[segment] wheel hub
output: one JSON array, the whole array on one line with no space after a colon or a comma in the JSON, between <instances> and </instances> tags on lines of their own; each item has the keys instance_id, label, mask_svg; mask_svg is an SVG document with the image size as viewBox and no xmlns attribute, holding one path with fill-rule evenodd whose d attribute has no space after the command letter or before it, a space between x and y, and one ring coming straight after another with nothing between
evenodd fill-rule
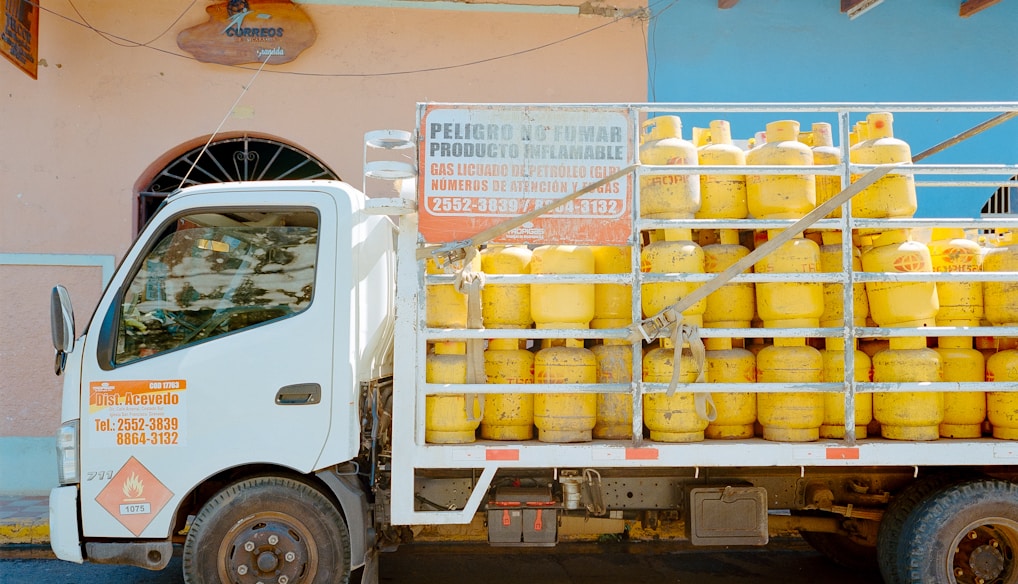
<instances>
[{"instance_id":1,"label":"wheel hub","mask_svg":"<svg viewBox=\"0 0 1018 584\"><path fill-rule=\"evenodd\" d=\"M955 549L954 562L954 574L957 582L964 584L988 584L1001 581L999 579L1013 573L1013 551L1009 544L1010 539L992 525L984 525L972 528L960 538ZM1014 580L1005 579L1008 583Z\"/></svg>"},{"instance_id":2,"label":"wheel hub","mask_svg":"<svg viewBox=\"0 0 1018 584\"><path fill-rule=\"evenodd\" d=\"M973 573L976 577L985 581L990 581L996 578L1003 571L1004 565L1004 558L1000 550L990 545L981 545L972 551L969 561L970 566Z\"/></svg>"},{"instance_id":3,"label":"wheel hub","mask_svg":"<svg viewBox=\"0 0 1018 584\"><path fill-rule=\"evenodd\" d=\"M253 525L250 529L239 532L234 539L233 551L228 567L233 584L297 584L306 571L309 559L309 551L304 540L290 526L278 521L267 521Z\"/></svg>"}]
</instances>

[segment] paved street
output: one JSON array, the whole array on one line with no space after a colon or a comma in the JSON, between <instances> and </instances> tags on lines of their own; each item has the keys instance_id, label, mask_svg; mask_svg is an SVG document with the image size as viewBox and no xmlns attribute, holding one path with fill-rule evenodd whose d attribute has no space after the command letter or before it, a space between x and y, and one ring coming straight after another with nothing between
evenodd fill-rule
<instances>
[{"instance_id":1,"label":"paved street","mask_svg":"<svg viewBox=\"0 0 1018 584\"><path fill-rule=\"evenodd\" d=\"M769 547L732 550L707 550L672 544L566 544L550 549L493 548L481 545L437 545L423 544L402 547L398 552L382 555L381 582L387 584L587 584L607 581L612 584L771 584L777 582L784 584L858 584L878 582L880 578L873 574L852 574L832 564L797 540L773 542ZM175 557L166 571L154 572L135 568L86 564L81 566L49 559L14 554L0 550L0 584L181 584L180 557Z\"/></svg>"}]
</instances>

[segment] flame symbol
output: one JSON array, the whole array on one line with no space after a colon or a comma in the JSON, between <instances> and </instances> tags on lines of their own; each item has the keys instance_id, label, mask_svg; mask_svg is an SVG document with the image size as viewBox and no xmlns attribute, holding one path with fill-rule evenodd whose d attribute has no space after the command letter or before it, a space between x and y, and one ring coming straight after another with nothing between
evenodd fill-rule
<instances>
[{"instance_id":1,"label":"flame symbol","mask_svg":"<svg viewBox=\"0 0 1018 584\"><path fill-rule=\"evenodd\" d=\"M132 472L131 476L124 481L123 492L127 498L139 498L143 495L144 486L143 482L137 477L136 473Z\"/></svg>"}]
</instances>

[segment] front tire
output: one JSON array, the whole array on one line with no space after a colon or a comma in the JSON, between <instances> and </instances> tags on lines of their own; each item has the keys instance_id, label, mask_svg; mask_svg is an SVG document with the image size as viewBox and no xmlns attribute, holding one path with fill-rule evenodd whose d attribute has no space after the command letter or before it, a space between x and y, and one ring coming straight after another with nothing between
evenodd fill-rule
<instances>
[{"instance_id":1,"label":"front tire","mask_svg":"<svg viewBox=\"0 0 1018 584\"><path fill-rule=\"evenodd\" d=\"M238 482L225 488L208 501L193 521L184 545L183 556L183 580L189 584L255 584L260 581L287 584L327 584L348 582L350 574L350 540L347 525L335 505L320 491L302 481L279 477L258 477Z\"/></svg>"},{"instance_id":2,"label":"front tire","mask_svg":"<svg viewBox=\"0 0 1018 584\"><path fill-rule=\"evenodd\" d=\"M933 582L952 584L1018 584L1018 485L1003 480L979 479L964 482L933 493L911 514L902 527L899 545L898 568L903 582L917 584Z\"/></svg>"}]
</instances>

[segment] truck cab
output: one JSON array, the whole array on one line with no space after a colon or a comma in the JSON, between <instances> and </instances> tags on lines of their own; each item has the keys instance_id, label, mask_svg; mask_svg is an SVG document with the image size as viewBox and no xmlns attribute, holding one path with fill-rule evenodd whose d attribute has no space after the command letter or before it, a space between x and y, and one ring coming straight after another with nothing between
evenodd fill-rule
<instances>
[{"instance_id":1,"label":"truck cab","mask_svg":"<svg viewBox=\"0 0 1018 584\"><path fill-rule=\"evenodd\" d=\"M303 483L314 480L348 484L345 490L360 495L356 466L336 467L355 459L360 449L360 399L362 384L391 375L392 299L394 292L394 226L387 218L364 213L365 197L344 183L294 182L210 185L189 190L171 198L139 237L103 296L92 320L65 367L62 483L68 485L54 491L53 542L59 557L81 561L82 546L91 561L125 561L157 569L170 560L170 545L201 524L194 503L239 477L298 477L287 488L316 488ZM292 519L280 518L250 530L272 532L281 564L300 565L319 553ZM352 538L357 552L366 546L363 529ZM274 484L262 487L287 497L285 488ZM321 469L332 469L324 479L313 479ZM107 543L122 538L140 538L133 543ZM80 504L80 525L70 509ZM362 501L349 512L366 513Z\"/></svg>"}]
</instances>

